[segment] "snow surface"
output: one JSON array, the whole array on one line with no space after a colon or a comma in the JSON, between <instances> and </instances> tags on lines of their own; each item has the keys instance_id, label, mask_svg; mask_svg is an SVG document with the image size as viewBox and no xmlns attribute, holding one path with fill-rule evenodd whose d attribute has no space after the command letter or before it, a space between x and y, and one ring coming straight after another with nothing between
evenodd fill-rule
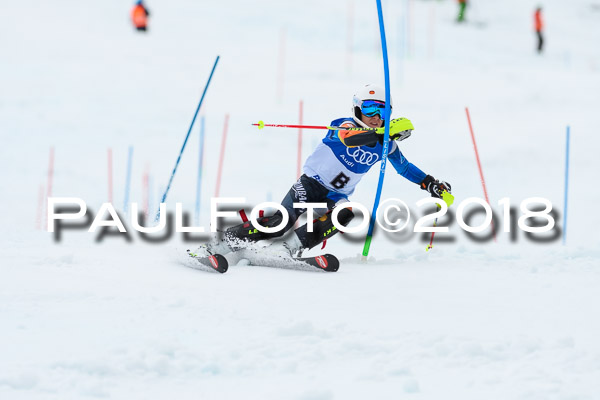
<instances>
[{"instance_id":1,"label":"snow surface","mask_svg":"<svg viewBox=\"0 0 600 400\"><path fill-rule=\"evenodd\" d=\"M298 123L298 101L304 100L304 123L318 125L348 114L354 90L367 82L384 82L375 2L360 1L152 1L149 34L134 33L128 19L129 1L90 2L59 1L4 2L0 16L2 59L0 117L3 220L0 277L0 399L365 399L600 399L600 237L595 229L600 223L595 203L600 191L595 179L600 166L597 115L600 104L600 3L594 0L544 1L547 52L534 53L533 11L539 0L473 1L464 26L453 23L458 6L452 1L384 1L395 116L408 116L416 126L415 133L400 146L408 159L429 173L452 183L457 203L469 197L483 197L464 108L469 107L492 205L507 196L516 208L524 198L542 196L552 201L562 227L565 127L572 126L568 242L533 243L520 231L514 243L502 232L497 242L474 243L453 223L446 243L440 233L430 253L418 236L375 235L367 265L358 262L362 236L336 237L325 248L343 261L336 274L233 264L225 275L196 269L184 252L195 245L178 235L160 244L147 244L133 231L129 239L108 235L99 243L86 231L64 231L61 243L39 228L39 186L45 189L50 146L56 149L52 195L83 198L95 212L107 198L107 148L114 152L114 205L122 211L128 146L135 146L130 200L143 203L143 171L150 171L153 207L164 190L215 57L222 56L200 113L207 118L201 224L208 227L209 202L214 193L225 113L230 114L221 196L246 197L248 206L267 200L279 201L296 178L297 130L252 128L251 122ZM194 213L200 126L197 122L170 192L167 203L182 202L186 211ZM388 168L382 198L400 197L414 210L424 193ZM378 177L374 167L351 198L371 208ZM303 157L315 147L323 132L304 130ZM348 55L348 10L354 14L352 56ZM285 43L283 86L278 87L281 42Z\"/></svg>"}]
</instances>

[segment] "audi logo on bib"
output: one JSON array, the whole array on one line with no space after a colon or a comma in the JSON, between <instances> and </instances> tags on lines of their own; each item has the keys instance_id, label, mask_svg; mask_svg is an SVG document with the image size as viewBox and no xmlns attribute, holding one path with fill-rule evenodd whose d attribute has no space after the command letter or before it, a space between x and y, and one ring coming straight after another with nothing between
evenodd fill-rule
<instances>
[{"instance_id":1,"label":"audi logo on bib","mask_svg":"<svg viewBox=\"0 0 600 400\"><path fill-rule=\"evenodd\" d=\"M348 156L352 157L355 162L366 165L371 166L379 160L379 155L375 153L368 152L360 148L347 148L346 151Z\"/></svg>"}]
</instances>

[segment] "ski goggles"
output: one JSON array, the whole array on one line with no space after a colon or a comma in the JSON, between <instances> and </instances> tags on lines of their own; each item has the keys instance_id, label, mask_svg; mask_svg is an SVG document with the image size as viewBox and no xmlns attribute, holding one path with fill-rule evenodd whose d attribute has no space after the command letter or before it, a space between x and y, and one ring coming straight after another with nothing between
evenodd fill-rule
<instances>
[{"instance_id":1,"label":"ski goggles","mask_svg":"<svg viewBox=\"0 0 600 400\"><path fill-rule=\"evenodd\" d=\"M384 120L385 102L374 100L364 100L361 106L361 113L368 117L374 117L375 115L379 115L380 119Z\"/></svg>"}]
</instances>

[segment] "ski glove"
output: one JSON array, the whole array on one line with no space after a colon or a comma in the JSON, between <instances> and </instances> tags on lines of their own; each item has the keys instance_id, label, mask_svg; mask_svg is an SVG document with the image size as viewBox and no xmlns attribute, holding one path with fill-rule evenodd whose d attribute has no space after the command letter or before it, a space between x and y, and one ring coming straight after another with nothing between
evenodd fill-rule
<instances>
[{"instance_id":1,"label":"ski glove","mask_svg":"<svg viewBox=\"0 0 600 400\"><path fill-rule=\"evenodd\" d=\"M405 118L398 118L390 121L390 140L397 140L402 141L410 136L414 127L411 121ZM384 127L377 129L377 133L384 136L385 129Z\"/></svg>"},{"instance_id":2,"label":"ski glove","mask_svg":"<svg viewBox=\"0 0 600 400\"><path fill-rule=\"evenodd\" d=\"M421 189L426 191L430 193L432 197L441 198L444 191L451 193L451 185L444 181L439 181L431 176L432 175L427 175L424 179L420 184Z\"/></svg>"}]
</instances>

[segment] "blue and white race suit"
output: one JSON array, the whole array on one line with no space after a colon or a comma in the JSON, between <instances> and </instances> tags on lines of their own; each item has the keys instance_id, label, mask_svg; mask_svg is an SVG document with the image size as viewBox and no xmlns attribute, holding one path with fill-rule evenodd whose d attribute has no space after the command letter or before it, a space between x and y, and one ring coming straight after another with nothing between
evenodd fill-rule
<instances>
[{"instance_id":1,"label":"blue and white race suit","mask_svg":"<svg viewBox=\"0 0 600 400\"><path fill-rule=\"evenodd\" d=\"M333 200L346 198L353 193L357 184L373 165L382 159L383 146L379 141L373 146L364 145L353 147L347 147L340 139L337 130L329 130L325 137L305 162L303 170L306 175L316 180L330 191L329 198ZM400 150L396 142L392 141L389 148L388 159L399 174L414 183L421 183L426 175L423 171L407 160ZM350 118L341 118L332 121L331 126L338 126L349 123L356 127L355 122Z\"/></svg>"}]
</instances>

